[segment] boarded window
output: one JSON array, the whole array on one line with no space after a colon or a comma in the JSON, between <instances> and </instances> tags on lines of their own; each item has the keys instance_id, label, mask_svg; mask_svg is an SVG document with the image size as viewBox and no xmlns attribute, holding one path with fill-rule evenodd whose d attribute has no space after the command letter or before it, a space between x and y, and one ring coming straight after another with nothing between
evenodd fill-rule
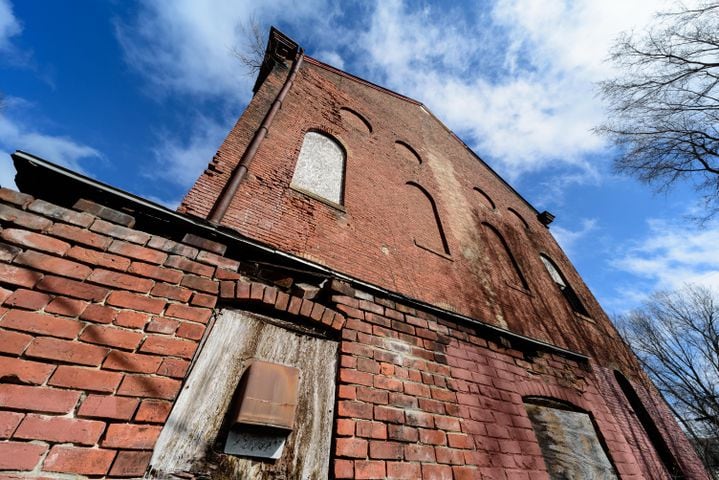
<instances>
[{"instance_id":1,"label":"boarded window","mask_svg":"<svg viewBox=\"0 0 719 480\"><path fill-rule=\"evenodd\" d=\"M517 263L506 242L499 232L491 225L487 223L482 224L486 236L490 252L498 267L504 280L510 284L524 289L528 289L527 283Z\"/></svg>"},{"instance_id":2,"label":"boarded window","mask_svg":"<svg viewBox=\"0 0 719 480\"><path fill-rule=\"evenodd\" d=\"M527 398L524 403L544 458L549 477L554 480L590 479L597 480L613 480L618 478L600 440L593 422L589 414L572 408L564 403L542 398Z\"/></svg>"},{"instance_id":3,"label":"boarded window","mask_svg":"<svg viewBox=\"0 0 719 480\"><path fill-rule=\"evenodd\" d=\"M152 478L179 478L187 472L193 472L196 478L237 478L257 480L285 478L320 480L328 477L333 416L335 401L335 377L338 342L322 337L320 332L303 330L300 325L245 312L224 310L217 318L177 400L156 444L151 461ZM232 427L232 407L237 404L238 383L250 365L259 361L284 366L298 373L296 414L290 431L285 428L282 434L258 424L255 431L245 420L239 434L255 433L254 441L248 436L231 436L226 430ZM228 440L248 440L239 448L228 449ZM271 462L258 457L278 457ZM278 455L267 454L275 449Z\"/></svg>"},{"instance_id":4,"label":"boarded window","mask_svg":"<svg viewBox=\"0 0 719 480\"><path fill-rule=\"evenodd\" d=\"M342 204L345 157L344 149L332 137L316 132L308 132L304 138L291 184L294 187L336 204Z\"/></svg>"},{"instance_id":5,"label":"boarded window","mask_svg":"<svg viewBox=\"0 0 719 480\"><path fill-rule=\"evenodd\" d=\"M544 255L539 255L545 267L552 279L559 289L567 302L574 311L585 316L589 316L588 312L574 291L556 266L553 261Z\"/></svg>"},{"instance_id":6,"label":"boarded window","mask_svg":"<svg viewBox=\"0 0 719 480\"><path fill-rule=\"evenodd\" d=\"M436 205L430 194L421 186L409 181L406 185L406 211L402 212L407 226L413 237L416 245L439 253L448 254L450 253Z\"/></svg>"}]
</instances>

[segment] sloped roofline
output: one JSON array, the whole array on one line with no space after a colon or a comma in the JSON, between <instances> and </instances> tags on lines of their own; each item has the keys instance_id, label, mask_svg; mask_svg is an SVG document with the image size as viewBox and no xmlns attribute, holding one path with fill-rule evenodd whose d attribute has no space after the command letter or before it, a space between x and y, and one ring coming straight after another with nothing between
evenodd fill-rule
<instances>
[{"instance_id":1,"label":"sloped roofline","mask_svg":"<svg viewBox=\"0 0 719 480\"><path fill-rule=\"evenodd\" d=\"M213 224L203 218L180 212L73 171L32 154L18 150L11 155L17 173L15 179L20 191L69 208L81 197L134 215L141 226L149 233L157 234L171 239L174 233L191 233L227 244L255 259L267 258L275 265L284 265L297 271L326 278L333 277L350 285L426 311L448 320L471 326L487 334L505 337L520 344L530 345L539 350L553 352L586 363L590 358L584 354L515 332L479 319L464 315L356 278L315 262L281 250L246 236L231 228Z\"/></svg>"},{"instance_id":2,"label":"sloped roofline","mask_svg":"<svg viewBox=\"0 0 719 480\"><path fill-rule=\"evenodd\" d=\"M523 201L536 215L541 214L533 205L476 153L423 103L384 87L339 69L307 55L304 55L304 61L331 72L361 84L377 90L417 106L421 108L429 115L457 141L477 160L481 163L498 179Z\"/></svg>"},{"instance_id":3,"label":"sloped roofline","mask_svg":"<svg viewBox=\"0 0 719 480\"><path fill-rule=\"evenodd\" d=\"M536 215L540 215L539 211L522 195L475 152L423 103L419 101L372 82L337 68L305 54L303 57L303 61L363 85L412 104L421 108L428 114L457 141L477 160L481 163L499 180L525 203ZM276 62L285 60L294 62L301 48L299 44L273 26L270 29L268 41L262 66L252 92L256 92L269 74Z\"/></svg>"}]
</instances>

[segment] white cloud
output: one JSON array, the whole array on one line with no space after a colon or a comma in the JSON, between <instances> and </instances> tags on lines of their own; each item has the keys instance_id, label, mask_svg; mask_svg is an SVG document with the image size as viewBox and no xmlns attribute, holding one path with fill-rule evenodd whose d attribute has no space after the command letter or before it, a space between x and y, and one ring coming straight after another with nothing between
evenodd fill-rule
<instances>
[{"instance_id":1,"label":"white cloud","mask_svg":"<svg viewBox=\"0 0 719 480\"><path fill-rule=\"evenodd\" d=\"M571 256L571 254L577 242L585 237L590 233L594 232L597 228L597 219L583 219L579 228L575 230L558 226L553 226L551 230L553 235L564 251L566 253Z\"/></svg>"},{"instance_id":2,"label":"white cloud","mask_svg":"<svg viewBox=\"0 0 719 480\"><path fill-rule=\"evenodd\" d=\"M178 93L187 93L203 97L224 97L229 101L245 101L249 99L254 79L247 76L243 66L232 54L233 49L244 47L248 40L246 32L252 19L263 25L282 20L299 22L310 13L320 15L322 10L314 0L299 2L288 0L277 0L262 2L254 2L250 0L181 0L169 2L158 0L144 0L141 4L139 13L130 23L116 23L116 35L122 47L127 63L157 88L154 93L165 93L169 90Z\"/></svg>"},{"instance_id":3,"label":"white cloud","mask_svg":"<svg viewBox=\"0 0 719 480\"><path fill-rule=\"evenodd\" d=\"M189 137L167 134L161 135L157 146L152 150L157 164L143 173L148 176L157 177L159 172L162 179L179 186L188 187L196 180L213 157L230 128L232 122L218 123L205 117L198 117L193 123L194 127Z\"/></svg>"},{"instance_id":4,"label":"white cloud","mask_svg":"<svg viewBox=\"0 0 719 480\"><path fill-rule=\"evenodd\" d=\"M624 2L517 0L498 0L489 14L478 10L475 24L444 8L426 7L415 12L398 0L377 3L371 23L358 45L368 52L367 64L379 67L389 86L424 102L455 130L464 136L480 154L499 163L500 169L511 177L527 172L564 165L580 170L592 170L586 156L605 149L604 142L590 131L603 117L602 105L595 95L594 84L610 71L603 61L614 38L622 31L644 23L661 4L651 0ZM488 58L499 58L503 61L492 63Z\"/></svg>"},{"instance_id":5,"label":"white cloud","mask_svg":"<svg viewBox=\"0 0 719 480\"><path fill-rule=\"evenodd\" d=\"M646 291L661 289L676 289L687 283L695 283L715 288L719 287L719 223L715 222L702 228L684 223L676 223L657 219L648 221L649 233L647 237L630 245L614 263L614 267L628 273L650 285L651 289L642 289Z\"/></svg>"},{"instance_id":6,"label":"white cloud","mask_svg":"<svg viewBox=\"0 0 719 480\"><path fill-rule=\"evenodd\" d=\"M314 53L311 56L336 68L341 70L345 68L345 63L343 58L338 52L330 50L321 50Z\"/></svg>"},{"instance_id":7,"label":"white cloud","mask_svg":"<svg viewBox=\"0 0 719 480\"><path fill-rule=\"evenodd\" d=\"M15 115L22 109L28 108L31 104L23 99L15 97L7 97L5 101L4 109L0 114L0 165L0 184L14 188L14 168L10 159L10 154L16 150L23 150L69 168L76 171L83 172L82 161L103 159L101 153L92 147L85 145L65 136L60 136L40 131L35 128L29 126Z\"/></svg>"},{"instance_id":8,"label":"white cloud","mask_svg":"<svg viewBox=\"0 0 719 480\"><path fill-rule=\"evenodd\" d=\"M11 38L21 32L22 28L20 23L14 15L12 10L12 6L8 0L0 0L0 51L7 51L12 49Z\"/></svg>"}]
</instances>

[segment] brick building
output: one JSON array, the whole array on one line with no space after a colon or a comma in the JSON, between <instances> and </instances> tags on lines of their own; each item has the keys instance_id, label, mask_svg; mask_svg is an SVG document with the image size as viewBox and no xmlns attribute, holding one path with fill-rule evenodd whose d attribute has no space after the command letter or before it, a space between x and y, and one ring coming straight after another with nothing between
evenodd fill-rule
<instances>
[{"instance_id":1,"label":"brick building","mask_svg":"<svg viewBox=\"0 0 719 480\"><path fill-rule=\"evenodd\" d=\"M420 103L305 56L297 44L273 29L252 101L176 213L23 152L13 154L20 192L0 191L0 478L313 478L477 479L616 478L629 479L708 478L669 410L549 232L552 214L536 211Z\"/></svg>"}]
</instances>

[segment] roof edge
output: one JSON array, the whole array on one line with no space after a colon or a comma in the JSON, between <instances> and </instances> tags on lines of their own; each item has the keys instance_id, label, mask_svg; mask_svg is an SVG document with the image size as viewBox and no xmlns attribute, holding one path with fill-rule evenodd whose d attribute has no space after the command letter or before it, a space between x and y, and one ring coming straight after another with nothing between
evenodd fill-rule
<instances>
[{"instance_id":1,"label":"roof edge","mask_svg":"<svg viewBox=\"0 0 719 480\"><path fill-rule=\"evenodd\" d=\"M432 117L437 122L477 160L483 165L507 187L525 203L536 215L540 214L539 210L500 175L470 147L434 113L423 103L410 97L406 96L394 91L332 66L309 56L305 55L304 59L306 63L309 63L369 87L385 93L420 107Z\"/></svg>"},{"instance_id":2,"label":"roof edge","mask_svg":"<svg viewBox=\"0 0 719 480\"><path fill-rule=\"evenodd\" d=\"M17 171L16 182L20 189L33 194L31 188L24 189L23 185L38 188L47 186L56 192L49 192L67 199L67 191L80 195L82 190L113 199L115 204L121 204L142 214L153 221L165 225L176 224L185 232L190 231L206 235L211 238L241 246L247 250L280 257L288 263L301 266L319 274L329 275L346 282L355 287L405 303L446 319L476 328L487 333L500 336L524 345L529 345L534 349L553 352L577 361L588 362L589 356L499 327L471 317L447 310L415 298L391 291L377 285L360 280L309 260L279 250L245 236L234 230L213 224L202 218L180 213L174 210L53 163L35 155L17 149L11 156ZM76 188L68 189L66 184L74 182Z\"/></svg>"}]
</instances>

